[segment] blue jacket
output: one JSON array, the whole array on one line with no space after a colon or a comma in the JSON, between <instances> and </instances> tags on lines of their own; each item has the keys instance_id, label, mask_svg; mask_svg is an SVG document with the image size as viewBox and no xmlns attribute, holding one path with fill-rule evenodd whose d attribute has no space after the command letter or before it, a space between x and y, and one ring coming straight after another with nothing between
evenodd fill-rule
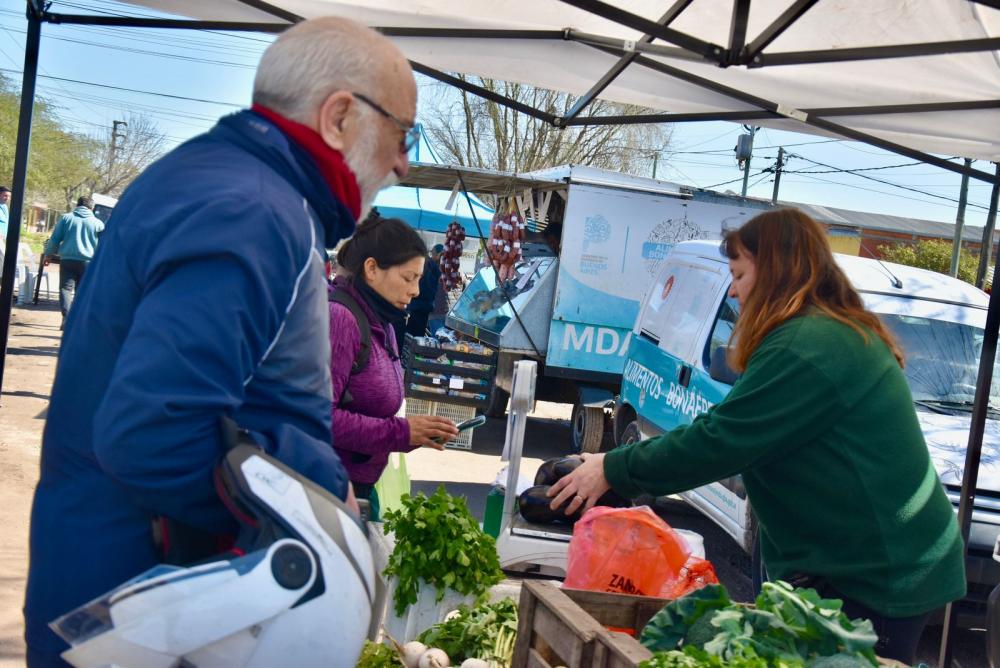
<instances>
[{"instance_id":1,"label":"blue jacket","mask_svg":"<svg viewBox=\"0 0 1000 668\"><path fill-rule=\"evenodd\" d=\"M413 299L407 307L407 310L411 312L425 312L429 313L434 310L435 299L439 286L441 271L437 263L428 257L425 261L423 273L419 282L419 293L417 297Z\"/></svg>"},{"instance_id":2,"label":"blue jacket","mask_svg":"<svg viewBox=\"0 0 1000 668\"><path fill-rule=\"evenodd\" d=\"M271 123L246 110L223 119L211 131L180 146L146 170L126 192L115 209L68 318L43 437L40 477L32 511L30 543L31 555L25 609L29 658L48 657L38 665L54 665L65 644L46 627L50 621L159 563L151 535L151 517L162 516L213 533L236 533L236 523L216 494L211 475L223 451L217 421L225 414L247 429L267 452L344 498L348 476L331 446L331 387L324 249L352 233L355 221L345 206L334 198L312 159Z\"/></svg>"},{"instance_id":3,"label":"blue jacket","mask_svg":"<svg viewBox=\"0 0 1000 668\"><path fill-rule=\"evenodd\" d=\"M87 262L92 261L98 242L98 235L103 232L105 226L103 222L95 216L91 210L84 206L78 206L75 210L62 216L56 225L51 236L44 249L46 255L58 255L63 259Z\"/></svg>"}]
</instances>

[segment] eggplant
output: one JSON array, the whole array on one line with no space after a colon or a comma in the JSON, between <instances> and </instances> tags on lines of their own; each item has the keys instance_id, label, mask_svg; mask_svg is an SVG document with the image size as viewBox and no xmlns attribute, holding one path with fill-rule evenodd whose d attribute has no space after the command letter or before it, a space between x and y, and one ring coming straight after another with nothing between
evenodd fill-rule
<instances>
[{"instance_id":1,"label":"eggplant","mask_svg":"<svg viewBox=\"0 0 1000 668\"><path fill-rule=\"evenodd\" d=\"M549 507L552 500L546 495L551 485L536 485L526 490L519 496L518 501L519 512L526 521L537 524L549 524L554 523L573 524L583 515L579 510L568 517L564 511L566 506L570 503L572 499L568 501L558 510L553 510Z\"/></svg>"},{"instance_id":2,"label":"eggplant","mask_svg":"<svg viewBox=\"0 0 1000 668\"><path fill-rule=\"evenodd\" d=\"M599 498L595 505L597 506L618 507L629 507L632 505L630 500L618 494L613 490L610 490Z\"/></svg>"},{"instance_id":3,"label":"eggplant","mask_svg":"<svg viewBox=\"0 0 1000 668\"><path fill-rule=\"evenodd\" d=\"M541 465L536 473L534 481L535 485L551 485L563 477L577 468L583 461L580 457L570 456L571 457L556 458L548 460Z\"/></svg>"}]
</instances>

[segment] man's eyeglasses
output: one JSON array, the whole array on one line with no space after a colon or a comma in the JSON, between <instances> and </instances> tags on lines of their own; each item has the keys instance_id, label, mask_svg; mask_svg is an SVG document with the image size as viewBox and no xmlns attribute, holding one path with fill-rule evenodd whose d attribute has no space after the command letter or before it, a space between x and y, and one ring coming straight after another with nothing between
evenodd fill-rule
<instances>
[{"instance_id":1,"label":"man's eyeglasses","mask_svg":"<svg viewBox=\"0 0 1000 668\"><path fill-rule=\"evenodd\" d=\"M368 97L362 94L352 91L352 95L371 107L376 111L391 121L405 133L400 143L402 153L407 153L419 142L420 130L418 126L405 122L401 120Z\"/></svg>"}]
</instances>

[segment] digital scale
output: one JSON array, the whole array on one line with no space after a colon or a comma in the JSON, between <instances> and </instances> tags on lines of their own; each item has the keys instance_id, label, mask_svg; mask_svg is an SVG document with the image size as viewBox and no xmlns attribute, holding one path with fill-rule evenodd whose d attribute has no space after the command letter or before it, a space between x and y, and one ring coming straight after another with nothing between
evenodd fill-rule
<instances>
[{"instance_id":1,"label":"digital scale","mask_svg":"<svg viewBox=\"0 0 1000 668\"><path fill-rule=\"evenodd\" d=\"M566 574L567 551L573 531L573 526L547 524L543 525L527 522L517 511L517 486L527 418L534 406L537 362L529 360L516 361L514 367L504 449L501 460L508 462L508 471L499 533L496 542L501 567L507 571L516 571L564 578Z\"/></svg>"}]
</instances>

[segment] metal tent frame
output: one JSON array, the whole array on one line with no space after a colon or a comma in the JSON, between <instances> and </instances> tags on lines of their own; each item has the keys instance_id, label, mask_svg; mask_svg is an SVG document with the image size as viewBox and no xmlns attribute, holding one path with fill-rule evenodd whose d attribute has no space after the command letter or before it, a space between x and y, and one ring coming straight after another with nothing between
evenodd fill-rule
<instances>
[{"instance_id":1,"label":"metal tent frame","mask_svg":"<svg viewBox=\"0 0 1000 668\"><path fill-rule=\"evenodd\" d=\"M650 57L659 55L710 64L723 68L738 66L756 68L1000 51L1000 37L866 47L770 53L767 48L817 4L819 0L788 0L788 7L756 36L747 35L752 0L732 0L728 44L710 43L669 27L695 0L674 0L656 22L599 0L559 0L565 4L642 34L641 39L629 40L583 32L570 28L559 30L505 30L374 26L387 37L413 37L573 41L618 58L564 116L558 116L502 96L442 71L411 60L414 71L560 127L613 124L793 119L822 132L865 143L994 185L989 220L995 220L1000 177L1000 163L994 175L844 126L832 119L845 116L1000 109L1000 98L937 103L795 109L736 89L677 68ZM233 0L238 5L275 17L273 22L144 18L52 13L46 0L26 0L28 26L10 211L7 247L16 251L6 253L0 287L0 391L2 387L13 295L13 283L25 187L42 24L236 31L278 33L304 18L265 0ZM697 113L666 113L631 116L582 115L586 108L627 68L647 68L751 106L753 110ZM990 299L958 516L964 540L968 540L988 399L1000 323L1000 298L993 292ZM955 615L947 615L941 650L941 665L950 665L950 635ZM966 0L987 7L1000 10L1000 0ZM994 272L994 286L1000 277L1000 272Z\"/></svg>"}]
</instances>

